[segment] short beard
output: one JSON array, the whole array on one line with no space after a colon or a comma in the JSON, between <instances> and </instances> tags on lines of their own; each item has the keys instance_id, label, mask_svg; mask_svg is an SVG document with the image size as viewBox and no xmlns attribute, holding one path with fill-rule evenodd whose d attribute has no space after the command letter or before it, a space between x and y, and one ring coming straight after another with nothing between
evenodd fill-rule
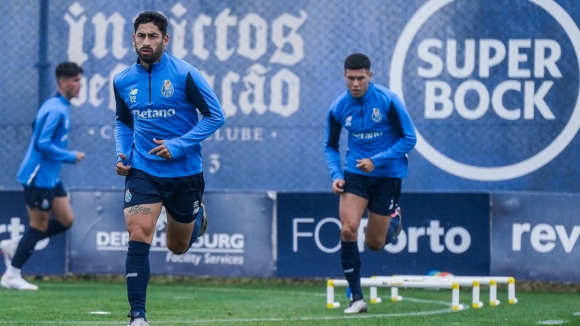
<instances>
[{"instance_id":1,"label":"short beard","mask_svg":"<svg viewBox=\"0 0 580 326\"><path fill-rule=\"evenodd\" d=\"M151 48L151 55L146 58L143 57L137 47L135 47L136 54L137 54L141 62L144 62L148 64L151 64L157 61L163 55L164 49L163 47L157 56L152 56L155 55L155 49Z\"/></svg>"},{"instance_id":2,"label":"short beard","mask_svg":"<svg viewBox=\"0 0 580 326\"><path fill-rule=\"evenodd\" d=\"M152 57L144 58L140 55L139 54L140 61L144 62L148 64L150 64L156 62L161 56L161 54L155 57Z\"/></svg>"}]
</instances>

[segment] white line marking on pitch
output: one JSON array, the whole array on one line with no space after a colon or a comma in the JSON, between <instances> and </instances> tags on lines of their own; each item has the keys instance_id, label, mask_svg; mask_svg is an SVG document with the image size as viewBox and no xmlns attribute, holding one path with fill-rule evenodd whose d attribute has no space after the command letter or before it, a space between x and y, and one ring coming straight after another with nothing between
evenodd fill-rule
<instances>
[{"instance_id":1,"label":"white line marking on pitch","mask_svg":"<svg viewBox=\"0 0 580 326\"><path fill-rule=\"evenodd\" d=\"M159 320L151 319L150 321L155 324L178 324L183 325L209 323L241 323L264 322L304 321L305 320L319 320L323 321L328 320L365 319L369 319L389 317L410 317L449 313L455 312L451 308L449 302L442 301L418 299L405 297L405 301L421 303L434 304L448 306L448 308L430 311L412 312L407 313L367 314L346 315L334 316L306 317L284 318L274 318L222 319L200 320ZM122 324L122 321L34 321L34 325L79 325L77 326L98 324L101 325L109 325ZM0 321L0 325L5 324L30 324L30 321ZM463 305L467 307L469 305Z\"/></svg>"},{"instance_id":2,"label":"white line marking on pitch","mask_svg":"<svg viewBox=\"0 0 580 326\"><path fill-rule=\"evenodd\" d=\"M564 324L568 322L567 320L548 320L544 321L540 321L536 324L547 325L560 325Z\"/></svg>"},{"instance_id":3,"label":"white line marking on pitch","mask_svg":"<svg viewBox=\"0 0 580 326\"><path fill-rule=\"evenodd\" d=\"M270 294L293 295L315 296L318 297L326 297L326 293L313 293L293 291L277 290L269 290L247 289L241 289L239 288L233 289L214 287L205 287L201 288L195 288L201 290L216 291L221 292L235 292L246 291L254 293ZM196 296L177 296L173 298L178 300L187 299L194 299Z\"/></svg>"}]
</instances>

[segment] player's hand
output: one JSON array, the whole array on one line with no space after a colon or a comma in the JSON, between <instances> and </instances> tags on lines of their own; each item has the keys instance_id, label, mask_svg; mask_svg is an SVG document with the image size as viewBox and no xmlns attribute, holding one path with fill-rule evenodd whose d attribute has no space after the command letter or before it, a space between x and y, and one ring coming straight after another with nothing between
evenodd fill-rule
<instances>
[{"instance_id":1,"label":"player's hand","mask_svg":"<svg viewBox=\"0 0 580 326\"><path fill-rule=\"evenodd\" d=\"M156 156L161 157L167 160L172 159L172 155L164 144L165 140L158 140L154 138L153 139L154 143L159 145L151 150L148 154L150 155L152 154L156 154Z\"/></svg>"},{"instance_id":2,"label":"player's hand","mask_svg":"<svg viewBox=\"0 0 580 326\"><path fill-rule=\"evenodd\" d=\"M116 167L116 173L119 175L123 176L127 176L131 167L128 163L128 165L126 165L122 162L124 161L128 158L122 153L120 153L119 156L122 160L122 161L117 162Z\"/></svg>"},{"instance_id":3,"label":"player's hand","mask_svg":"<svg viewBox=\"0 0 580 326\"><path fill-rule=\"evenodd\" d=\"M78 151L77 150L76 155L75 164L77 164L81 162L81 161L85 159L85 153Z\"/></svg>"},{"instance_id":4,"label":"player's hand","mask_svg":"<svg viewBox=\"0 0 580 326\"><path fill-rule=\"evenodd\" d=\"M344 187L345 181L341 179L336 179L338 180L334 180L332 184L332 189L335 194L342 194L344 191Z\"/></svg>"},{"instance_id":5,"label":"player's hand","mask_svg":"<svg viewBox=\"0 0 580 326\"><path fill-rule=\"evenodd\" d=\"M369 158L366 158L362 159L357 159L357 163L356 167L363 172L369 173L373 171L375 168L373 161Z\"/></svg>"}]
</instances>

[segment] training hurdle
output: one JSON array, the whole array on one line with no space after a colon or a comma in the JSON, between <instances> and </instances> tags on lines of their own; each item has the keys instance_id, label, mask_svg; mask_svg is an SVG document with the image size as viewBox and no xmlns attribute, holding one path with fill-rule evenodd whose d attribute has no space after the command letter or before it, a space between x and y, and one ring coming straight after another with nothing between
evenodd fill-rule
<instances>
[{"instance_id":1,"label":"training hurdle","mask_svg":"<svg viewBox=\"0 0 580 326\"><path fill-rule=\"evenodd\" d=\"M476 309L483 307L483 303L480 300L480 284L477 280L461 279L454 280L441 278L405 277L394 276L392 277L372 277L373 279L394 281L392 282L403 280L409 282L419 283L420 284L425 282L437 284L443 284L445 285L451 282L456 282L459 286L470 287L472 288L472 308ZM370 287L370 303L374 304L382 302L382 299L377 294L377 287ZM394 302L401 301L402 297L398 295L398 287L391 287L391 301ZM444 289L444 286L440 287Z\"/></svg>"},{"instance_id":2,"label":"training hurdle","mask_svg":"<svg viewBox=\"0 0 580 326\"><path fill-rule=\"evenodd\" d=\"M452 290L452 294L451 307L453 311L463 310L465 308L459 302L460 292L459 294L460 286L458 282L446 282L438 281L432 282L428 281L420 282L414 282L403 280L399 278L385 278L380 279L376 278L361 278L361 286L375 288L375 298L376 296L376 287L387 287L396 288L400 287L419 288L447 288ZM330 279L327 282L327 308L332 309L340 307L340 303L334 301L334 287L348 287L348 283L346 280Z\"/></svg>"},{"instance_id":3,"label":"training hurdle","mask_svg":"<svg viewBox=\"0 0 580 326\"><path fill-rule=\"evenodd\" d=\"M513 277L503 276L433 276L411 275L396 275L391 277L372 277L379 279L400 279L413 282L433 282L434 280L438 280L450 282L457 282L461 286L472 287L472 308L479 308L484 305L479 301L480 289L480 284L485 284L489 286L489 306L496 306L500 304L500 302L497 298L497 284L507 284L508 288L508 304L515 304L519 301L515 296L515 280ZM370 302L374 304L382 301L377 295L377 291L376 287L371 287L370 292L371 297ZM391 288L391 302L401 301L403 299L398 294L397 288Z\"/></svg>"}]
</instances>

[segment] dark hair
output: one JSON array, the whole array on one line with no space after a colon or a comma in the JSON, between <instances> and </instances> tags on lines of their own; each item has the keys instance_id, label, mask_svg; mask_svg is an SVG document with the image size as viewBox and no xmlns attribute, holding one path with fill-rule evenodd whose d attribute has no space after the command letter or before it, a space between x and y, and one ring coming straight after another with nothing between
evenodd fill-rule
<instances>
[{"instance_id":1,"label":"dark hair","mask_svg":"<svg viewBox=\"0 0 580 326\"><path fill-rule=\"evenodd\" d=\"M344 66L344 70L350 69L355 70L363 69L370 70L371 64L370 59L365 55L361 53L355 53L350 55L345 59Z\"/></svg>"},{"instance_id":2,"label":"dark hair","mask_svg":"<svg viewBox=\"0 0 580 326\"><path fill-rule=\"evenodd\" d=\"M149 23L153 23L154 25L158 27L162 34L162 36L166 36L167 30L168 22L166 17L162 14L158 12L152 11L144 11L146 12L141 12L134 22L134 31L136 32L139 26L143 24Z\"/></svg>"},{"instance_id":3,"label":"dark hair","mask_svg":"<svg viewBox=\"0 0 580 326\"><path fill-rule=\"evenodd\" d=\"M56 77L57 79L64 78L76 77L84 72L83 68L77 65L76 63L72 62L61 62L57 67L55 71Z\"/></svg>"}]
</instances>

